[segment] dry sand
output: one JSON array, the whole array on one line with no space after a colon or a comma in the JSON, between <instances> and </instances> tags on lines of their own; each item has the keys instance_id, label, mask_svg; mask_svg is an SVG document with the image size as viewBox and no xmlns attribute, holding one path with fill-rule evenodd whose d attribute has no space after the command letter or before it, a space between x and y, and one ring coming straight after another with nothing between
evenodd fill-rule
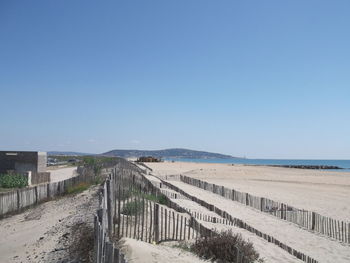
<instances>
[{"instance_id":1,"label":"dry sand","mask_svg":"<svg viewBox=\"0 0 350 263\"><path fill-rule=\"evenodd\" d=\"M34 263L47 262L68 262L67 260L72 258L67 253L68 246L72 238L72 227L86 223L92 226L93 220L93 213L95 213L97 208L98 198L96 194L97 186L75 196L68 196L44 203L23 213L0 220L0 262L4 262L8 263L15 262L25 262Z\"/></svg>"},{"instance_id":2,"label":"dry sand","mask_svg":"<svg viewBox=\"0 0 350 263\"><path fill-rule=\"evenodd\" d=\"M218 233L223 230L230 230L234 233L241 234L244 239L253 243L256 250L259 254L261 259L262 257L265 263L275 263L286 262L290 263L299 262L303 262L271 243L265 242L267 241L263 239L250 232L240 228L228 225L217 223L212 223L199 220L203 225L211 229L216 229ZM217 218L222 218L215 213L209 210L190 200L176 199L172 199L177 203L183 207L193 212L201 213L201 214Z\"/></svg>"},{"instance_id":3,"label":"dry sand","mask_svg":"<svg viewBox=\"0 0 350 263\"><path fill-rule=\"evenodd\" d=\"M158 245L151 244L133 239L127 238L123 238L124 244L122 250L126 257L129 263L198 263L209 262L203 260L199 258L193 254L184 250L173 246L176 243L171 243L169 244L165 243Z\"/></svg>"},{"instance_id":4,"label":"dry sand","mask_svg":"<svg viewBox=\"0 0 350 263\"><path fill-rule=\"evenodd\" d=\"M257 229L276 238L282 242L299 251L314 258L320 262L327 262L331 263L335 262L342 263L350 262L350 246L342 244L338 241L334 241L326 237L304 230L293 224L268 214L260 212L254 209L233 201L229 200L218 195L181 182L173 181L171 183L188 193L208 203L214 204L219 208L227 212L233 216L242 220Z\"/></svg>"},{"instance_id":5,"label":"dry sand","mask_svg":"<svg viewBox=\"0 0 350 263\"><path fill-rule=\"evenodd\" d=\"M176 174L181 174L202 179L209 182L233 188L259 196L263 196L292 205L296 207L315 211L328 216L349 221L350 179L350 174L346 173L267 167L219 164L173 163L150 163L149 165L153 170L153 174L160 176ZM320 235L304 230L293 224L279 219L270 215L263 213L241 204L224 198L220 196L178 181L169 181L188 193L216 206L237 218L241 219L257 229L278 239L282 242L322 262L350 262L350 246ZM251 240L259 250L266 248L267 256L270 260L275 254L264 241ZM186 206L187 201L181 200L182 205ZM277 256L277 260L286 261Z\"/></svg>"},{"instance_id":6,"label":"dry sand","mask_svg":"<svg viewBox=\"0 0 350 263\"><path fill-rule=\"evenodd\" d=\"M317 212L322 215L336 219L350 222L350 173L335 171L333 172L327 171L271 167L222 164L194 163L176 162L174 163L168 162L162 163L147 163L147 165L153 169L155 175L162 175L181 174L200 179L240 191L249 193L257 196L266 197L276 201L282 202L298 208Z\"/></svg>"}]
</instances>

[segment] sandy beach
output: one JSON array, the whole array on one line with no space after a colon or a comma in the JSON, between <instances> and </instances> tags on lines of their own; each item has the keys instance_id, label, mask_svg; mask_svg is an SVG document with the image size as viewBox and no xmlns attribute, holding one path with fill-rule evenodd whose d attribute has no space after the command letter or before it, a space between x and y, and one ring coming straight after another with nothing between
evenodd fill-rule
<instances>
[{"instance_id":1,"label":"sandy beach","mask_svg":"<svg viewBox=\"0 0 350 263\"><path fill-rule=\"evenodd\" d=\"M163 163L147 163L153 170L152 174L160 177L170 179L169 175L175 175L180 174L204 180L208 182L233 188L243 192L270 198L303 209L312 210L324 215L349 222L350 216L350 173L271 167L218 164L196 163L175 163L165 162ZM321 262L350 262L350 246L313 232L302 229L296 225L279 219L246 206L193 186L171 179L168 181L193 196L212 204L261 231L274 237L293 248L306 254ZM269 243L235 227L229 227L235 232L242 234L244 238L249 239L268 262L293 262L294 260ZM182 206L213 217L213 212L209 211L188 200L175 199ZM225 229L229 226L214 224L215 229Z\"/></svg>"},{"instance_id":2,"label":"sandy beach","mask_svg":"<svg viewBox=\"0 0 350 263\"><path fill-rule=\"evenodd\" d=\"M175 162L176 163L164 162L162 163L148 163L147 165L154 170L153 174L162 176L176 174L180 174L203 180L212 183L252 194L257 196L270 198L270 199L288 204L297 208L313 211L325 216L344 221L350 222L350 172L327 171L259 166L253 166L222 164Z\"/></svg>"}]
</instances>

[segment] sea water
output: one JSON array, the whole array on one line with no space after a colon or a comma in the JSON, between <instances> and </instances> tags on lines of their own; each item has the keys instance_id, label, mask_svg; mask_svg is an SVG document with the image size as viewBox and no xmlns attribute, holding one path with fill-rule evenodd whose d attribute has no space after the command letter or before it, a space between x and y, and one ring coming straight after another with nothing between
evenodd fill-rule
<instances>
[{"instance_id":1,"label":"sea water","mask_svg":"<svg viewBox=\"0 0 350 263\"><path fill-rule=\"evenodd\" d=\"M334 171L345 171L350 172L350 160L310 160L304 159L306 160L300 159L249 159L243 158L221 159L197 159L175 158L165 158L165 160L170 161L192 162L203 163L222 163L237 164L260 165L319 165L332 166L336 166L344 169L338 170L331 170Z\"/></svg>"}]
</instances>

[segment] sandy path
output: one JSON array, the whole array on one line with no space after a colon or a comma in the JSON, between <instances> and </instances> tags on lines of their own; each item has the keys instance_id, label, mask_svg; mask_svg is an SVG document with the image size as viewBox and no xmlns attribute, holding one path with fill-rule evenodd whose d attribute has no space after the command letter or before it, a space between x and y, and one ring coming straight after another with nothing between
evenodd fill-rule
<instances>
[{"instance_id":1,"label":"sandy path","mask_svg":"<svg viewBox=\"0 0 350 263\"><path fill-rule=\"evenodd\" d=\"M162 163L147 163L153 170L152 174L161 175L181 174L200 179L240 191L249 193L253 195L269 198L273 200L288 204L297 208L304 209L317 212L322 215L336 219L350 222L350 172L345 172L298 169L271 167L222 164L167 162Z\"/></svg>"},{"instance_id":2,"label":"sandy path","mask_svg":"<svg viewBox=\"0 0 350 263\"><path fill-rule=\"evenodd\" d=\"M96 195L97 188L95 187L75 196L68 196L41 204L34 208L30 209L23 213L0 220L0 262L4 262L8 263L15 262L67 262L67 245L69 243L70 233L72 226L86 222L91 225L93 221L93 213L96 212L98 199Z\"/></svg>"},{"instance_id":3,"label":"sandy path","mask_svg":"<svg viewBox=\"0 0 350 263\"><path fill-rule=\"evenodd\" d=\"M193 254L189 252L183 250L179 248L173 247L169 244L168 246L166 243L158 245L155 245L132 239L128 238L124 238L124 244L122 250L124 252L129 263L147 263L145 262L154 263L197 263L210 262L201 259Z\"/></svg>"},{"instance_id":4,"label":"sandy path","mask_svg":"<svg viewBox=\"0 0 350 263\"><path fill-rule=\"evenodd\" d=\"M331 263L336 262L350 262L350 245L344 245L336 241L333 241L325 237L304 230L290 223L269 215L259 212L241 204L224 198L220 196L184 183L175 181L171 181L171 183L190 194L195 196L209 203L214 204L219 208L227 212L233 216L242 220L259 230L274 237L292 247L293 248L310 256L321 262L327 262Z\"/></svg>"},{"instance_id":5,"label":"sandy path","mask_svg":"<svg viewBox=\"0 0 350 263\"><path fill-rule=\"evenodd\" d=\"M67 168L62 168L53 170L49 170L47 171L51 173L50 176L50 182L56 182L65 180L75 176L77 176L76 169L78 168L74 167L69 167Z\"/></svg>"}]
</instances>

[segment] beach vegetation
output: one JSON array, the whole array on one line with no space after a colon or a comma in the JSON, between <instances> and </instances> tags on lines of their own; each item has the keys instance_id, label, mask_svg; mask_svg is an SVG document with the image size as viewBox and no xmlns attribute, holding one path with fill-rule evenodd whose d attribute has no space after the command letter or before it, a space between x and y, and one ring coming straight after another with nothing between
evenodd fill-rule
<instances>
[{"instance_id":1,"label":"beach vegetation","mask_svg":"<svg viewBox=\"0 0 350 263\"><path fill-rule=\"evenodd\" d=\"M245 262L262 262L257 251L254 248L252 243L244 240L240 234L233 234L231 230L223 231L217 235L210 237L204 237L196 240L196 242L192 245L191 250L200 257L209 260L217 262L236 262L239 255L244 255Z\"/></svg>"},{"instance_id":2,"label":"beach vegetation","mask_svg":"<svg viewBox=\"0 0 350 263\"><path fill-rule=\"evenodd\" d=\"M160 204L165 205L167 204L167 200L166 200L165 196L161 195L145 194L142 194L141 196L146 199Z\"/></svg>"},{"instance_id":3,"label":"beach vegetation","mask_svg":"<svg viewBox=\"0 0 350 263\"><path fill-rule=\"evenodd\" d=\"M131 216L139 214L143 209L143 202L139 200L133 200L130 202L126 203L123 207L121 212L122 214Z\"/></svg>"},{"instance_id":4,"label":"beach vegetation","mask_svg":"<svg viewBox=\"0 0 350 263\"><path fill-rule=\"evenodd\" d=\"M25 187L28 185L28 181L27 177L19 174L2 174L4 175L0 175L0 187L5 188L20 188Z\"/></svg>"},{"instance_id":5,"label":"beach vegetation","mask_svg":"<svg viewBox=\"0 0 350 263\"><path fill-rule=\"evenodd\" d=\"M167 204L167 200L165 196L163 194L159 195L152 194L148 193L144 193L139 190L136 190L134 189L129 191L123 192L121 194L121 199L124 200L132 196L138 196L138 197L146 199L150 201L155 202L160 204L165 205Z\"/></svg>"}]
</instances>

